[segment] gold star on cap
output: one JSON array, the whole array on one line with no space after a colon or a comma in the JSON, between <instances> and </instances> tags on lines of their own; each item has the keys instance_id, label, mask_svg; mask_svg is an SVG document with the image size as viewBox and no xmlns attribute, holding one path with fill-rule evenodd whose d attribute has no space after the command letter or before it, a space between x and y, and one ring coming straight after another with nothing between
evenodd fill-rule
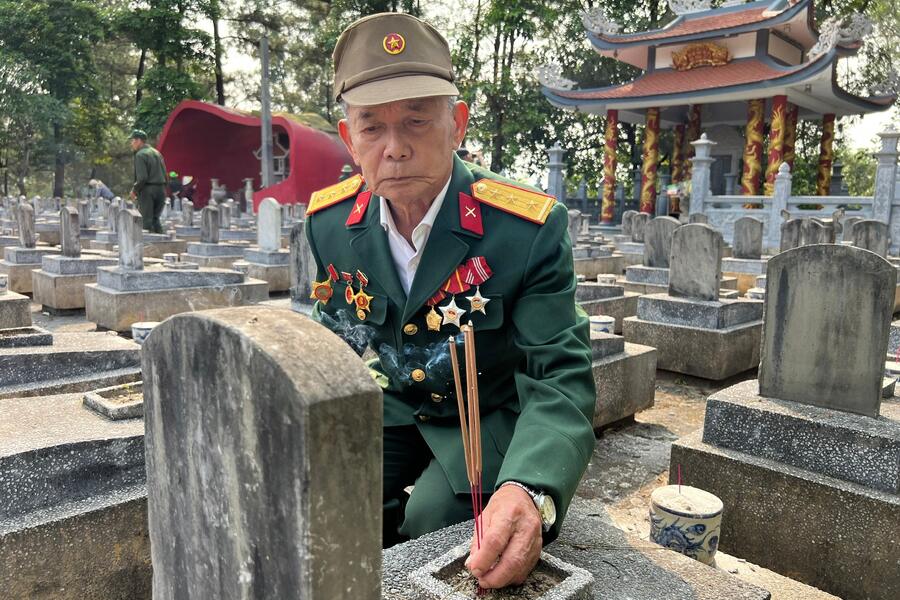
<instances>
[{"instance_id":1,"label":"gold star on cap","mask_svg":"<svg viewBox=\"0 0 900 600\"><path fill-rule=\"evenodd\" d=\"M443 314L442 325L453 324L460 328L460 319L467 311L460 308L455 304L455 297L452 297L450 302L447 305L439 307Z\"/></svg>"},{"instance_id":2,"label":"gold star on cap","mask_svg":"<svg viewBox=\"0 0 900 600\"><path fill-rule=\"evenodd\" d=\"M480 295L480 287L476 285L476 291L474 295L466 297L470 304L472 312L480 312L484 315L486 315L485 307L490 300Z\"/></svg>"}]
</instances>

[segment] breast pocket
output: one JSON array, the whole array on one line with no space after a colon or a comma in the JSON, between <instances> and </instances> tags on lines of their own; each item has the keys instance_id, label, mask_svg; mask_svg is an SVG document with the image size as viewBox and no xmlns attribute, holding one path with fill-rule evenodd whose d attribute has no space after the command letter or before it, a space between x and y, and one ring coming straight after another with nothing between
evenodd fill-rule
<instances>
[{"instance_id":1,"label":"breast pocket","mask_svg":"<svg viewBox=\"0 0 900 600\"><path fill-rule=\"evenodd\" d=\"M504 311L502 295L487 295L483 297L489 301L484 306L484 312L473 310L469 310L469 321L473 326L476 331L486 331L499 328L503 323L503 315Z\"/></svg>"}]
</instances>

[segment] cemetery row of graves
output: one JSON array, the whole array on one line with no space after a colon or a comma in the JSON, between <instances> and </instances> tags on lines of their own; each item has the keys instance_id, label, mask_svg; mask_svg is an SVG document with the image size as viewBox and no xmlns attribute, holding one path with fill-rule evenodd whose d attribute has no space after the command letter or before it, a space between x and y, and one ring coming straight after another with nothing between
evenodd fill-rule
<instances>
[{"instance_id":1,"label":"cemetery row of graves","mask_svg":"<svg viewBox=\"0 0 900 600\"><path fill-rule=\"evenodd\" d=\"M212 202L196 214L190 201L166 203L164 235L142 232L140 215L129 201L4 198L0 207L0 584L2 598L193 598L416 599L467 598L448 584L467 552L473 526L466 522L382 551L381 391L358 356L340 339L309 318L315 267L304 233L305 207L264 200L254 213L240 213L233 201ZM577 282L576 301L591 318L592 369L597 389L593 426L599 441L641 424L641 414L655 405L658 372L710 382L717 390L706 399L702 426L666 447L667 464L649 477L667 472L673 496L654 495L649 537L620 529L610 519L603 500L583 491L577 494L558 540L546 548L538 569L551 574L540 598L665 598L778 599L779 592L716 567L717 550L808 586L808 598L890 599L900 596L900 404L894 395L900 342L898 267L888 222L857 216L812 217L786 210L779 224L747 214L729 223L728 241L703 211L678 218L626 211L618 227L601 226L573 208L568 217ZM34 322L35 315L83 323L79 331L54 330ZM599 443L589 471L599 478L615 476ZM714 502L705 504L687 490L702 489ZM771 247L771 227L779 227L778 247Z\"/></svg>"}]
</instances>

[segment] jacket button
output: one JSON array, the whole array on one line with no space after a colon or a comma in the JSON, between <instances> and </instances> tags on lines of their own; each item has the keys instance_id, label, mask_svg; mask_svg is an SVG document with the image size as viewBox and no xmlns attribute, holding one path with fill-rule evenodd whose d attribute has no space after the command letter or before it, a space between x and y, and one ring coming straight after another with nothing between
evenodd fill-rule
<instances>
[{"instance_id":1,"label":"jacket button","mask_svg":"<svg viewBox=\"0 0 900 600\"><path fill-rule=\"evenodd\" d=\"M436 393L432 393L431 396L432 401L436 403L439 403L445 398L441 395Z\"/></svg>"},{"instance_id":2,"label":"jacket button","mask_svg":"<svg viewBox=\"0 0 900 600\"><path fill-rule=\"evenodd\" d=\"M411 373L412 379L416 382L422 382L426 377L425 371L421 369L414 369Z\"/></svg>"},{"instance_id":3,"label":"jacket button","mask_svg":"<svg viewBox=\"0 0 900 600\"><path fill-rule=\"evenodd\" d=\"M407 323L403 329L403 333L407 335L414 335L418 332L418 326L412 323Z\"/></svg>"},{"instance_id":4,"label":"jacket button","mask_svg":"<svg viewBox=\"0 0 900 600\"><path fill-rule=\"evenodd\" d=\"M425 422L429 421L430 417L431 416L427 415L421 414L422 415L418 415L418 420L421 422Z\"/></svg>"}]
</instances>

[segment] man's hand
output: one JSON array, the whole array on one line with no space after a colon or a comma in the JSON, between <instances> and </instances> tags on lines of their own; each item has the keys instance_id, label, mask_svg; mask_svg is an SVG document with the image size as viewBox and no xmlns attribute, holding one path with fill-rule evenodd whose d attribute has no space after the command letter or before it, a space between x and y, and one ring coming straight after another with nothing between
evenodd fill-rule
<instances>
[{"instance_id":1,"label":"man's hand","mask_svg":"<svg viewBox=\"0 0 900 600\"><path fill-rule=\"evenodd\" d=\"M129 195L132 200L134 200L136 197L136 193L132 190Z\"/></svg>"},{"instance_id":2,"label":"man's hand","mask_svg":"<svg viewBox=\"0 0 900 600\"><path fill-rule=\"evenodd\" d=\"M542 547L542 526L539 512L530 496L522 489L512 485L502 487L495 492L483 512L483 539L479 550L474 537L471 544L470 555L465 563L482 588L500 588L513 584L520 584L524 582L538 561Z\"/></svg>"}]
</instances>

